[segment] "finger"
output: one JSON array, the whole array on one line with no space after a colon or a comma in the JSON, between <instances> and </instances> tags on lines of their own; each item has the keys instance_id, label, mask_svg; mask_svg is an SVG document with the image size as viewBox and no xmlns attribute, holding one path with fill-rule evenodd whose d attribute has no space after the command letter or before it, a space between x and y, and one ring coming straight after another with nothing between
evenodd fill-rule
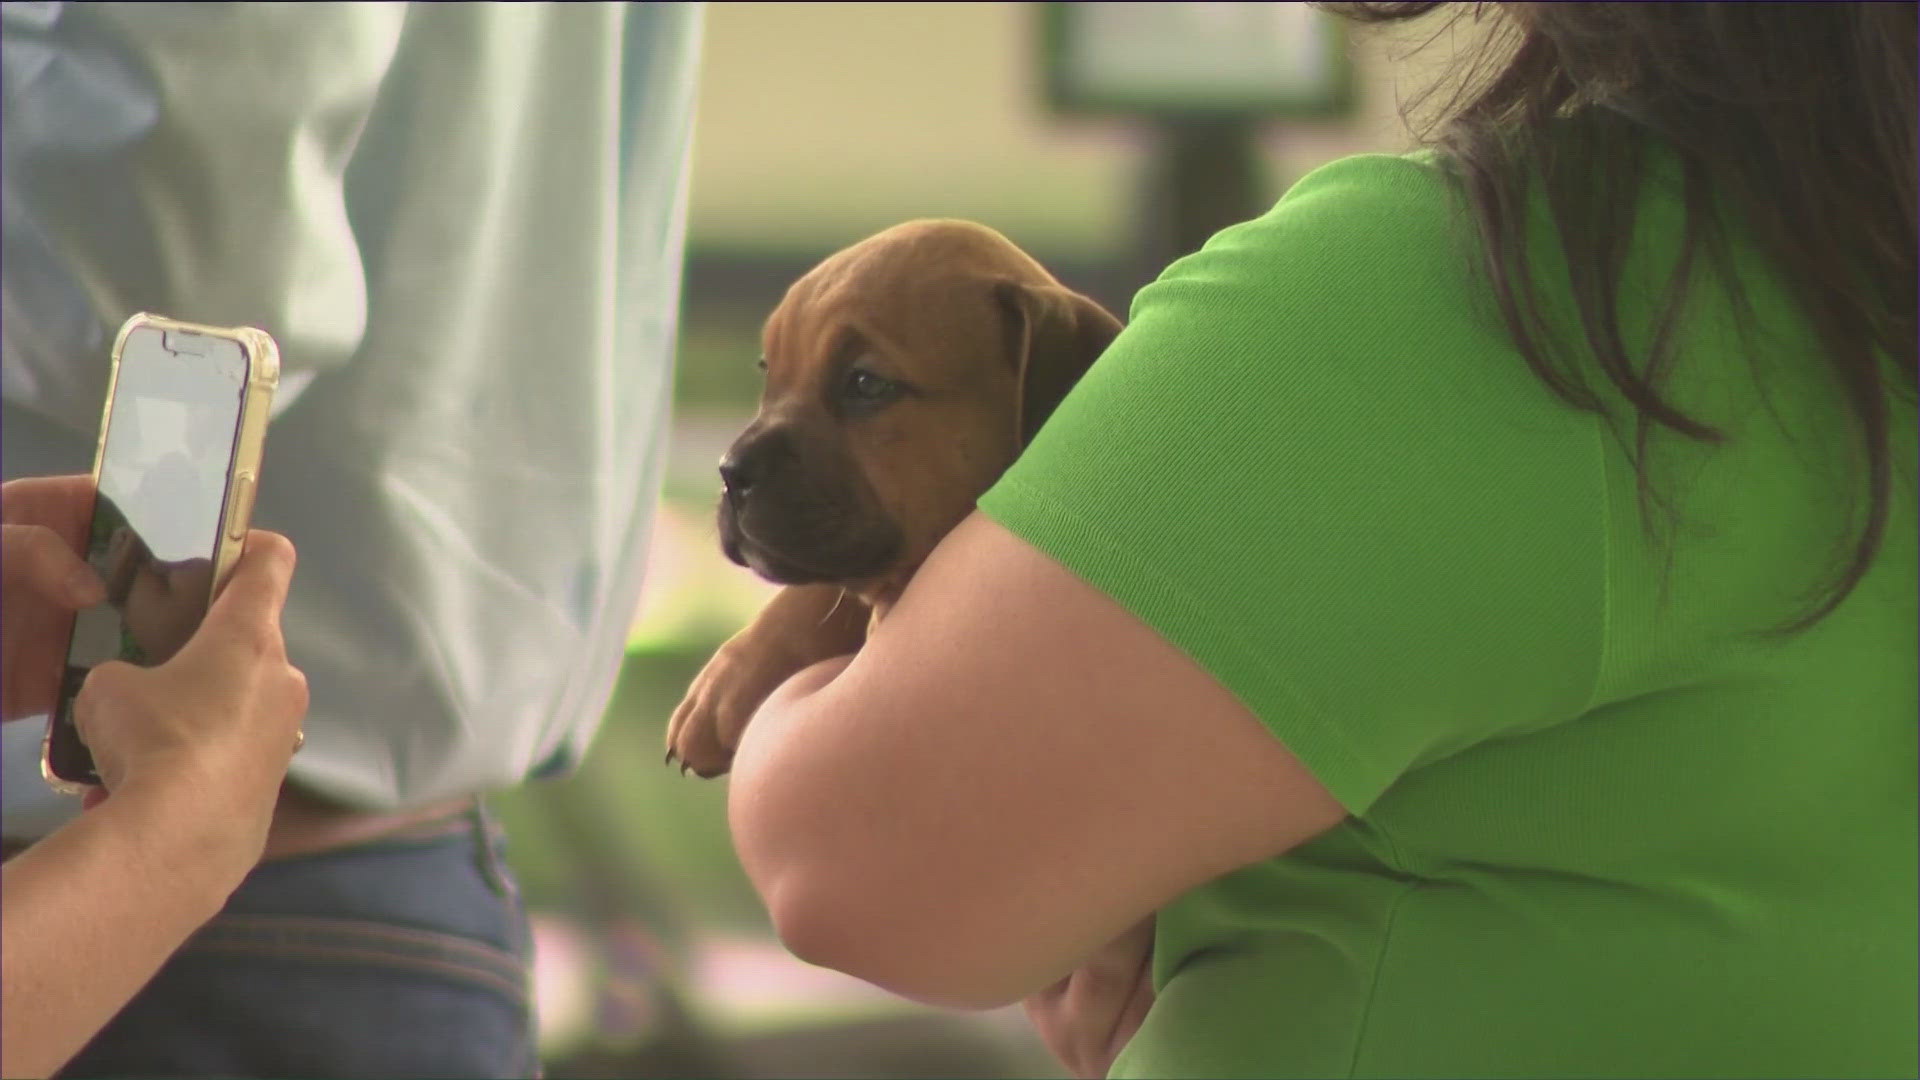
<instances>
[{"instance_id":1,"label":"finger","mask_svg":"<svg viewBox=\"0 0 1920 1080\"><path fill-rule=\"evenodd\" d=\"M266 627L277 629L280 615L286 600L296 562L295 550L291 542L279 534L264 530L250 530L243 551L231 576L209 610L206 621L211 624L260 629Z\"/></svg>"},{"instance_id":2,"label":"finger","mask_svg":"<svg viewBox=\"0 0 1920 1080\"><path fill-rule=\"evenodd\" d=\"M1077 1063L1080 1055L1075 1048L1073 1018L1067 1011L1063 1000L1064 992L1056 988L1024 999L1023 1005L1030 1024L1044 1046L1061 1064L1070 1075L1078 1075Z\"/></svg>"},{"instance_id":3,"label":"finger","mask_svg":"<svg viewBox=\"0 0 1920 1080\"><path fill-rule=\"evenodd\" d=\"M0 526L0 569L7 591L23 588L72 608L81 608L100 602L105 598L105 586L96 572L52 529L37 525L7 524Z\"/></svg>"},{"instance_id":4,"label":"finger","mask_svg":"<svg viewBox=\"0 0 1920 1080\"><path fill-rule=\"evenodd\" d=\"M1023 998L1022 1004L1030 1023L1044 1034L1051 1029L1054 1019L1061 1007L1070 977Z\"/></svg>"},{"instance_id":5,"label":"finger","mask_svg":"<svg viewBox=\"0 0 1920 1080\"><path fill-rule=\"evenodd\" d=\"M1142 1025L1156 1000L1153 981L1149 970L1138 979L1122 1009L1111 1039L1111 1050L1115 1055L1126 1046Z\"/></svg>"},{"instance_id":6,"label":"finger","mask_svg":"<svg viewBox=\"0 0 1920 1080\"><path fill-rule=\"evenodd\" d=\"M92 476L80 474L54 477L38 477L9 481L0 486L0 517L6 524L30 524L47 526L76 548L83 544L93 505L94 490Z\"/></svg>"},{"instance_id":7,"label":"finger","mask_svg":"<svg viewBox=\"0 0 1920 1080\"><path fill-rule=\"evenodd\" d=\"M140 668L124 661L113 660L97 664L90 670L72 704L71 717L83 745L93 749L103 718L128 711L128 698L137 684L147 674Z\"/></svg>"}]
</instances>

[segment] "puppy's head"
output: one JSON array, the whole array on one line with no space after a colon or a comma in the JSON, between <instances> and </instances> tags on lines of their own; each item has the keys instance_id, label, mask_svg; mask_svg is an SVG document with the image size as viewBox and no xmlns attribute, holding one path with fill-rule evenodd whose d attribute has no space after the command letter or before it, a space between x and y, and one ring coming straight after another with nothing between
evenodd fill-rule
<instances>
[{"instance_id":1,"label":"puppy's head","mask_svg":"<svg viewBox=\"0 0 1920 1080\"><path fill-rule=\"evenodd\" d=\"M758 414L723 458L720 534L727 557L778 583L834 582L868 595L898 587L1011 462L1080 375L1118 333L1120 323L1096 303L1063 287L1035 261L991 229L964 221L916 221L885 231L829 258L793 285L763 328L766 379Z\"/></svg>"}]
</instances>

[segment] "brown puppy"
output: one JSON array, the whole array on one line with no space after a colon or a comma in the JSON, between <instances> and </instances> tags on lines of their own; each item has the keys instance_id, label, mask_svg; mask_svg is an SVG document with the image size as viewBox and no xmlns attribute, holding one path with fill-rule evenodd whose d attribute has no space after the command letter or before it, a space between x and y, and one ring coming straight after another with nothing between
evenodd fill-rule
<instances>
[{"instance_id":1,"label":"brown puppy","mask_svg":"<svg viewBox=\"0 0 1920 1080\"><path fill-rule=\"evenodd\" d=\"M927 220L899 225L833 255L794 284L763 328L765 383L758 413L721 461L720 538L727 558L784 587L747 628L725 643L696 678L668 725L668 756L704 777L724 772L752 713L788 677L815 662L855 651L932 549L1012 462L1067 391L1120 330L1120 322L1093 301L1070 290L996 231L967 221Z\"/></svg>"}]
</instances>

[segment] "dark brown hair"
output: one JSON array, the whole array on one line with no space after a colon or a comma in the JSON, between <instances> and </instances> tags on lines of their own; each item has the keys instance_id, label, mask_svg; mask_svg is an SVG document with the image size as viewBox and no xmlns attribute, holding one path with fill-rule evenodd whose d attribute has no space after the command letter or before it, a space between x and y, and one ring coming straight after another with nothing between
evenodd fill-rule
<instances>
[{"instance_id":1,"label":"dark brown hair","mask_svg":"<svg viewBox=\"0 0 1920 1080\"><path fill-rule=\"evenodd\" d=\"M1595 366L1633 409L1634 457L1644 509L1655 501L1646 466L1649 433L1656 427L1712 443L1723 433L1678 408L1663 392L1677 360L1671 338L1697 255L1719 258L1721 206L1750 236L1803 310L1850 411L1864 464L1865 513L1856 511L1850 555L1786 632L1809 627L1837 607L1870 568L1885 530L1892 486L1892 396L1912 397L1916 377L1916 12L1914 3L1504 3L1502 30L1463 62L1485 70L1454 81L1455 95L1427 135L1461 176L1500 314L1526 363L1558 396L1579 409L1609 413L1590 379ZM1671 147L1682 167L1685 216L1677 273L1664 287L1650 343L1632 356L1623 338L1618 305L1626 248L1646 167L1649 133ZM1527 263L1526 209L1537 185L1566 254L1579 324L1591 356L1583 359L1557 347ZM1408 20L1449 4L1425 3L1321 3L1331 11L1365 22ZM1725 283L1742 306L1738 281ZM1489 15L1474 3L1461 14Z\"/></svg>"}]
</instances>

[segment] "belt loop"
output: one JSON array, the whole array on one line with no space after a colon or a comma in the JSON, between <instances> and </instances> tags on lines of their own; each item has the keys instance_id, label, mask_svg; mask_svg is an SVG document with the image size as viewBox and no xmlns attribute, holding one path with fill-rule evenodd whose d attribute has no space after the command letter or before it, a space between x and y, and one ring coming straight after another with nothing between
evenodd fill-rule
<instances>
[{"instance_id":1,"label":"belt loop","mask_svg":"<svg viewBox=\"0 0 1920 1080\"><path fill-rule=\"evenodd\" d=\"M505 836L504 831L488 811L483 799L476 798L467 814L472 823L477 868L498 896L518 902L517 888L504 856Z\"/></svg>"}]
</instances>

